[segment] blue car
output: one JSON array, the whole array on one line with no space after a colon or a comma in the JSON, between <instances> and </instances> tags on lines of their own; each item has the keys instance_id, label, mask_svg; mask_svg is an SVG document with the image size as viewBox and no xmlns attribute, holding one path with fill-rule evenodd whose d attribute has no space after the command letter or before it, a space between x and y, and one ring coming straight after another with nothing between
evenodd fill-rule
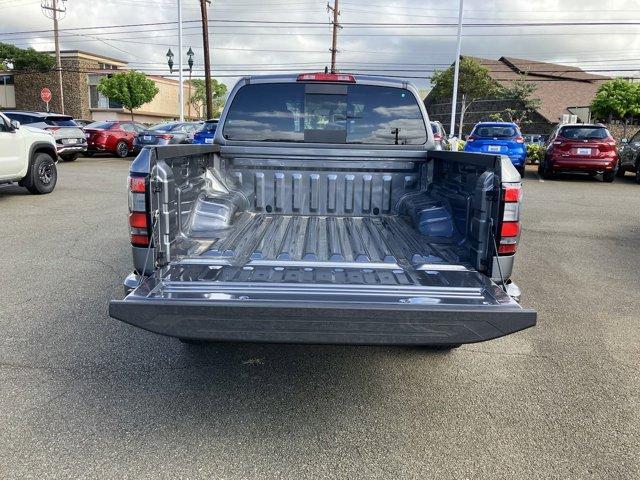
<instances>
[{"instance_id":1,"label":"blue car","mask_svg":"<svg viewBox=\"0 0 640 480\"><path fill-rule=\"evenodd\" d=\"M524 172L526 156L526 148L523 137L517 125L513 123L495 122L482 122L476 124L464 147L464 151L479 153L500 154L508 156L512 163L522 176Z\"/></svg>"},{"instance_id":2,"label":"blue car","mask_svg":"<svg viewBox=\"0 0 640 480\"><path fill-rule=\"evenodd\" d=\"M199 132L195 133L192 144L212 144L215 132L218 124L218 120L216 119L214 120L207 120L204 124L203 128Z\"/></svg>"}]
</instances>

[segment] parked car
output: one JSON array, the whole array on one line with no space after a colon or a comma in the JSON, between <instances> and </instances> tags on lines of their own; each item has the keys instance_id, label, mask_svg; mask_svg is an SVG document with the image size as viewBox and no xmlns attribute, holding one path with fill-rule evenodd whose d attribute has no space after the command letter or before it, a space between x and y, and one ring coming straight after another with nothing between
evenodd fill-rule
<instances>
[{"instance_id":1,"label":"parked car","mask_svg":"<svg viewBox=\"0 0 640 480\"><path fill-rule=\"evenodd\" d=\"M524 141L525 145L538 145L542 146L545 145L547 136L546 135L538 134L523 134Z\"/></svg>"},{"instance_id":2,"label":"parked car","mask_svg":"<svg viewBox=\"0 0 640 480\"><path fill-rule=\"evenodd\" d=\"M34 194L45 194L50 193L54 190L57 180L56 160L57 156L56 143L52 133L42 129L23 126L16 120L11 120L0 112L0 184L6 184L16 182Z\"/></svg>"},{"instance_id":3,"label":"parked car","mask_svg":"<svg viewBox=\"0 0 640 480\"><path fill-rule=\"evenodd\" d=\"M626 139L622 139L622 148L619 153L620 161L620 165L617 173L619 177L624 176L626 172L633 172L635 175L635 179L636 183L640 184L640 130L630 140Z\"/></svg>"},{"instance_id":4,"label":"parked car","mask_svg":"<svg viewBox=\"0 0 640 480\"><path fill-rule=\"evenodd\" d=\"M134 151L137 152L146 146L152 146L176 144L185 144L192 143L196 131L200 128L196 123L186 122L168 122L155 125L141 132L134 142Z\"/></svg>"},{"instance_id":5,"label":"parked car","mask_svg":"<svg viewBox=\"0 0 640 480\"><path fill-rule=\"evenodd\" d=\"M472 132L467 139L464 149L465 152L500 154L508 156L514 166L522 177L524 174L526 155L526 148L524 144L524 139L517 125L513 123L499 122L480 122L474 126Z\"/></svg>"},{"instance_id":6,"label":"parked car","mask_svg":"<svg viewBox=\"0 0 640 480\"><path fill-rule=\"evenodd\" d=\"M231 91L210 149L188 144L179 149L145 147L131 165L129 181L129 221L135 271L125 281L126 298L110 301L110 316L147 330L185 340L211 340L310 343L427 345L443 348L500 337L535 325L537 312L518 306L519 289L510 280L520 229L520 177L506 156L436 151L428 117L416 88L402 79L324 73L244 78Z\"/></svg>"},{"instance_id":7,"label":"parked car","mask_svg":"<svg viewBox=\"0 0 640 480\"><path fill-rule=\"evenodd\" d=\"M108 153L113 154L121 158L127 157L133 151L135 138L146 129L143 125L132 121L99 121L87 125L84 129L88 144L87 157L97 153Z\"/></svg>"},{"instance_id":8,"label":"parked car","mask_svg":"<svg viewBox=\"0 0 640 480\"><path fill-rule=\"evenodd\" d=\"M437 121L431 121L430 123L434 138L435 145L437 150L448 150L448 143L445 130L441 122Z\"/></svg>"},{"instance_id":9,"label":"parked car","mask_svg":"<svg viewBox=\"0 0 640 480\"><path fill-rule=\"evenodd\" d=\"M46 130L52 134L56 143L57 150L57 154L63 161L73 161L77 159L79 155L87 150L87 143L83 131L75 122L71 116L42 112L20 111L5 111L4 113L10 120L14 120L23 125Z\"/></svg>"},{"instance_id":10,"label":"parked car","mask_svg":"<svg viewBox=\"0 0 640 480\"><path fill-rule=\"evenodd\" d=\"M619 159L615 141L607 129L601 124L560 124L553 130L547 143L544 158L537 169L542 178L551 178L559 172L584 173L593 175L602 174L603 182L613 182L619 168Z\"/></svg>"},{"instance_id":11,"label":"parked car","mask_svg":"<svg viewBox=\"0 0 640 480\"><path fill-rule=\"evenodd\" d=\"M212 119L206 121L203 126L202 129L195 133L193 141L194 144L213 144L214 135L218 124L218 119Z\"/></svg>"}]
</instances>

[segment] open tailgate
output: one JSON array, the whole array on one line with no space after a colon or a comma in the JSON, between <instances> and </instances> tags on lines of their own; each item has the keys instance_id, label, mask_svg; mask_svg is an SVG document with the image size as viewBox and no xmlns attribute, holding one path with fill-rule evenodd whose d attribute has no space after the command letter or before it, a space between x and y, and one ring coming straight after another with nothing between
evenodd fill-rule
<instances>
[{"instance_id":1,"label":"open tailgate","mask_svg":"<svg viewBox=\"0 0 640 480\"><path fill-rule=\"evenodd\" d=\"M233 341L300 343L428 345L470 343L499 337L536 325L536 312L522 308L499 287L484 275L473 270L463 269L419 270L325 267L279 266L242 266L177 263L156 271L122 300L111 300L109 307L110 316L149 331L182 338Z\"/></svg>"}]
</instances>

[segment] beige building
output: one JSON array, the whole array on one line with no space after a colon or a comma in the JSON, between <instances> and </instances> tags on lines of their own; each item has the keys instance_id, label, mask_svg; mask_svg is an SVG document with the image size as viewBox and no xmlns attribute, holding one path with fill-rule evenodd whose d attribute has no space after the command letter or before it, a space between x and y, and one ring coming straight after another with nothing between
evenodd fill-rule
<instances>
[{"instance_id":1,"label":"beige building","mask_svg":"<svg viewBox=\"0 0 640 480\"><path fill-rule=\"evenodd\" d=\"M125 61L77 50L61 51L65 113L79 119L100 120L130 119L130 113L121 106L102 95L97 89L100 79L128 69ZM55 71L46 73L12 74L0 74L0 107L26 110L45 111L46 105L40 98L40 90L45 87L49 88L54 96L49 106L51 112L61 112L57 78ZM133 111L135 120L148 123L155 123L163 120L179 118L179 83L175 80L157 76L148 76L160 90L153 100ZM184 108L185 116L189 115L189 107L187 101L189 94L188 82L185 82L184 91L185 104ZM191 106L191 118L200 118L199 114Z\"/></svg>"}]
</instances>

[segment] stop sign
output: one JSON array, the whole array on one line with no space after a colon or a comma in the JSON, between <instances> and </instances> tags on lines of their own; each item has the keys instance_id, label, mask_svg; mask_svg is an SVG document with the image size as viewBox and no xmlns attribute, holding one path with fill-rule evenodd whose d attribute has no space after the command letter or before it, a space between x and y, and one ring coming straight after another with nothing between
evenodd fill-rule
<instances>
[{"instance_id":1,"label":"stop sign","mask_svg":"<svg viewBox=\"0 0 640 480\"><path fill-rule=\"evenodd\" d=\"M52 94L50 90L46 87L41 90L40 95L43 102L48 103L50 102L52 98Z\"/></svg>"}]
</instances>

